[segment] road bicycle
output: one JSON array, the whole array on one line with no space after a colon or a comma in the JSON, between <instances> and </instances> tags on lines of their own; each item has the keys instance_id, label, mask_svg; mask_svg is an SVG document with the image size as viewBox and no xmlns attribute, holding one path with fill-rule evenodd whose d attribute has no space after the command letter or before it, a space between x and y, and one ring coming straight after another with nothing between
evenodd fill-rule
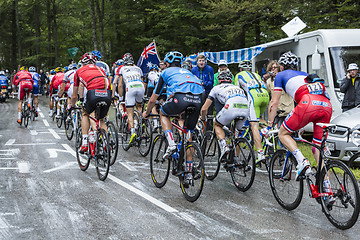
<instances>
[{"instance_id":1,"label":"road bicycle","mask_svg":"<svg viewBox=\"0 0 360 240\"><path fill-rule=\"evenodd\" d=\"M81 117L82 119L81 109L83 108L79 107L75 107L72 111L67 113L67 116L65 122L64 120L65 133L68 140L71 141L73 137L74 133L77 133L77 129L81 127Z\"/></svg>"},{"instance_id":2,"label":"road bicycle","mask_svg":"<svg viewBox=\"0 0 360 240\"><path fill-rule=\"evenodd\" d=\"M34 113L31 109L31 105L28 103L29 99L27 98L27 94L25 94L22 105L21 118L21 122L25 125L23 126L27 127L30 119L31 121L34 117L35 119L35 111ZM27 91L27 89L24 90ZM33 102L32 100L31 102ZM31 97L30 98L31 100Z\"/></svg>"},{"instance_id":3,"label":"road bicycle","mask_svg":"<svg viewBox=\"0 0 360 240\"><path fill-rule=\"evenodd\" d=\"M239 136L239 131L235 129L235 133L229 130L227 126L222 127L229 136L228 140L229 144L230 152L225 159L220 159L221 154L220 147L215 131L208 131L205 135L201 147L204 158L205 172L206 178L213 181L219 173L221 162L223 162L223 166L226 171L230 173L233 182L236 188L243 192L248 190L253 183L255 176L255 156L253 148L247 139ZM236 118L235 122L241 119L240 118Z\"/></svg>"},{"instance_id":4,"label":"road bicycle","mask_svg":"<svg viewBox=\"0 0 360 240\"><path fill-rule=\"evenodd\" d=\"M109 140L108 135L106 131L100 127L100 121L98 117L100 113L100 109L104 106L107 105L105 101L101 101L96 104L95 117L89 115L89 118L96 122L96 129L93 131L94 139L90 139L93 137L89 135L88 144L88 151L83 154L79 152L82 144L82 129L81 127L77 129L76 139L76 143L75 143L77 159L79 166L82 171L86 171L88 168L92 159L95 161L95 165L97 174L99 179L103 181L106 179L109 172L110 164L110 151Z\"/></svg>"},{"instance_id":5,"label":"road bicycle","mask_svg":"<svg viewBox=\"0 0 360 240\"><path fill-rule=\"evenodd\" d=\"M118 133L117 128L116 128L114 123L107 118L109 117L105 117L105 122L107 126L108 132L109 143L110 151L110 166L112 166L115 162L117 157L118 151L119 142L118 137Z\"/></svg>"},{"instance_id":6,"label":"road bicycle","mask_svg":"<svg viewBox=\"0 0 360 240\"><path fill-rule=\"evenodd\" d=\"M161 188L165 185L168 179L171 167L172 171L172 175L177 176L179 179L181 189L184 196L188 201L193 202L197 200L200 196L203 188L205 176L203 157L198 143L190 140L189 136L190 134L187 129L179 126L172 121L171 123L177 130L181 131L180 141L177 142L177 149L175 153L167 159L163 157L168 147L168 143L164 135L165 134L158 134L154 139L150 153L150 170L153 182L156 187ZM185 111L185 126L187 125L188 117L195 109L194 107L188 107Z\"/></svg>"},{"instance_id":7,"label":"road bicycle","mask_svg":"<svg viewBox=\"0 0 360 240\"><path fill-rule=\"evenodd\" d=\"M323 135L320 147L302 138L300 133L297 137L294 137L295 141L298 141L314 147L320 151L319 162L316 167L311 167L312 173L307 176L300 176L300 181L295 181L296 169L297 162L294 156L290 152L283 149L277 151L270 162L269 177L271 189L276 200L282 207L288 210L292 210L298 207L302 199L305 180L309 190L309 194L311 198L315 198L322 207L323 212L330 222L336 227L340 229L349 229L354 225L358 218L360 207L359 187L353 174L349 168L344 163L339 160L328 160L324 153L326 137L329 130L336 128L335 124L316 123L323 129ZM330 181L330 186L327 186L323 180Z\"/></svg>"},{"instance_id":8,"label":"road bicycle","mask_svg":"<svg viewBox=\"0 0 360 240\"><path fill-rule=\"evenodd\" d=\"M58 116L56 116L56 123L59 129L60 127L61 129L62 124L67 118L67 112L66 107L67 101L67 97L62 97L64 98L60 98L58 101L60 108L60 115ZM56 109L57 111L57 108Z\"/></svg>"}]
</instances>

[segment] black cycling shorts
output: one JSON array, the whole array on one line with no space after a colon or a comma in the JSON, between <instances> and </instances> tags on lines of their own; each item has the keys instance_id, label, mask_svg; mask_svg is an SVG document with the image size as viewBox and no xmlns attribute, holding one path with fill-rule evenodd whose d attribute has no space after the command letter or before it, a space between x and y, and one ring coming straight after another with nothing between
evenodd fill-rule
<instances>
[{"instance_id":1,"label":"black cycling shorts","mask_svg":"<svg viewBox=\"0 0 360 240\"><path fill-rule=\"evenodd\" d=\"M154 87L149 87L148 86L146 95L149 99L150 98L154 90Z\"/></svg>"},{"instance_id":2,"label":"black cycling shorts","mask_svg":"<svg viewBox=\"0 0 360 240\"><path fill-rule=\"evenodd\" d=\"M101 119L103 118L107 115L111 102L112 91L110 90L102 90L99 89L95 90L89 90L87 93L86 98L83 105L84 110L89 114L93 112L96 108L96 104L101 101L105 101L106 105L102 107L101 106L100 113L97 119Z\"/></svg>"},{"instance_id":3,"label":"black cycling shorts","mask_svg":"<svg viewBox=\"0 0 360 240\"><path fill-rule=\"evenodd\" d=\"M188 116L188 120L186 128L189 130L193 130L195 127L197 123L202 105L202 94L194 95L190 93L175 93L175 95L167 100L162 107L161 110L165 115L176 115L180 114L185 111L186 108L192 106L196 108L197 109Z\"/></svg>"}]
</instances>

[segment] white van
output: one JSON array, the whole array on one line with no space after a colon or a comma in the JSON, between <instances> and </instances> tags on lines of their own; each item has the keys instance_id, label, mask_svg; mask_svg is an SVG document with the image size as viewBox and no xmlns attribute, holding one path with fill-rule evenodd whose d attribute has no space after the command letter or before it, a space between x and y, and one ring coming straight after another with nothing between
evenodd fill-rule
<instances>
[{"instance_id":1,"label":"white van","mask_svg":"<svg viewBox=\"0 0 360 240\"><path fill-rule=\"evenodd\" d=\"M324 29L302 34L268 43L266 49L260 54L253 59L253 65L256 71L261 72L261 70L269 60L278 60L281 54L290 50L299 57L300 63L299 70L309 73L315 73L325 80L325 85L330 96L333 109L333 118L337 116L342 112L341 107L341 103L343 95L340 91L339 86L340 80L344 78L346 74L346 70L349 63L356 63L360 66L360 29Z\"/></svg>"}]
</instances>

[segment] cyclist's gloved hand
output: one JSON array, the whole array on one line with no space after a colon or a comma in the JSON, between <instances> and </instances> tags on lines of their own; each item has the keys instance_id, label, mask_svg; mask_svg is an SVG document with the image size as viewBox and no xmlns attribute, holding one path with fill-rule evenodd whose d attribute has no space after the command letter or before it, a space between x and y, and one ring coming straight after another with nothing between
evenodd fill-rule
<instances>
[{"instance_id":1,"label":"cyclist's gloved hand","mask_svg":"<svg viewBox=\"0 0 360 240\"><path fill-rule=\"evenodd\" d=\"M266 127L261 129L261 134L266 137L268 137L268 133L271 128L272 127L268 126Z\"/></svg>"},{"instance_id":2,"label":"cyclist's gloved hand","mask_svg":"<svg viewBox=\"0 0 360 240\"><path fill-rule=\"evenodd\" d=\"M79 98L79 101L75 104L80 107L83 105L84 98Z\"/></svg>"},{"instance_id":3,"label":"cyclist's gloved hand","mask_svg":"<svg viewBox=\"0 0 360 240\"><path fill-rule=\"evenodd\" d=\"M59 101L59 97L57 96L55 96L54 99L55 101Z\"/></svg>"}]
</instances>

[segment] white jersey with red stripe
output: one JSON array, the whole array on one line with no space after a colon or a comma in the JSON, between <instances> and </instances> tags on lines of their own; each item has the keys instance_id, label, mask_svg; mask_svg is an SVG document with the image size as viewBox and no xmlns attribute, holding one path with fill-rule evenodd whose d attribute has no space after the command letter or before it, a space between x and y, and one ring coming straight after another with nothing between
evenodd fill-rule
<instances>
[{"instance_id":1,"label":"white jersey with red stripe","mask_svg":"<svg viewBox=\"0 0 360 240\"><path fill-rule=\"evenodd\" d=\"M66 72L64 76L64 81L62 82L66 83L70 82L71 85L75 84L74 83L74 77L76 70L70 70Z\"/></svg>"},{"instance_id":2,"label":"white jersey with red stripe","mask_svg":"<svg viewBox=\"0 0 360 240\"><path fill-rule=\"evenodd\" d=\"M302 86L307 84L305 80L305 78L309 75L305 72L293 70L284 70L286 71L279 72L276 76L274 82L274 91L281 91L283 90L290 96L295 100L295 94L298 89Z\"/></svg>"},{"instance_id":3,"label":"white jersey with red stripe","mask_svg":"<svg viewBox=\"0 0 360 240\"><path fill-rule=\"evenodd\" d=\"M135 66L124 66L120 68L119 75L123 77L123 81L125 82L125 86L128 87L131 85L135 84L142 83L142 79L143 73L141 69L139 67Z\"/></svg>"}]
</instances>

